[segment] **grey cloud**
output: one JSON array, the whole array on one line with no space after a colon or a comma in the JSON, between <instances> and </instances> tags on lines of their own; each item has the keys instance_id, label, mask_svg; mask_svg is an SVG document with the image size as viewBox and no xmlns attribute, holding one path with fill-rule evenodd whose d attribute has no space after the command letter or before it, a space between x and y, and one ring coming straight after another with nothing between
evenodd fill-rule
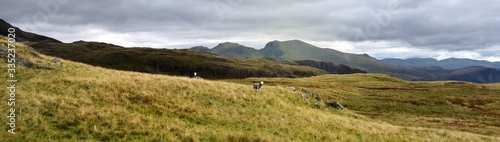
<instances>
[{"instance_id":1,"label":"grey cloud","mask_svg":"<svg viewBox=\"0 0 500 142\"><path fill-rule=\"evenodd\" d=\"M402 45L420 49L457 51L466 50L472 51L499 45L500 39L500 16L497 11L500 7L500 2L485 0L470 1L462 0L408 0L374 1L355 0L347 1L313 0L308 1L298 0L276 0L272 1L256 0L144 0L131 1L119 0L108 0L104 1L92 0L83 1L75 0L68 0L68 4L60 5L59 13L50 17L46 24L55 27L62 27L61 32L71 31L70 27L92 27L116 33L148 32L158 36L183 41L192 41L198 39L220 40L238 37L246 37L250 40L265 37L270 38L257 45L265 44L269 40L286 38L299 39L310 41L351 41L355 42L364 41L395 41L403 43ZM35 2L27 0L2 1L0 17L15 24L29 24L22 17L32 18L35 13L43 12L43 8L37 2L48 2L56 0L39 0ZM389 12L389 21L377 21L377 17L382 14L381 18L387 18L384 12ZM56 30L49 33L58 33L55 28L39 27L38 31ZM396 10L389 4L397 4ZM364 35L360 36L360 30Z\"/></svg>"}]
</instances>

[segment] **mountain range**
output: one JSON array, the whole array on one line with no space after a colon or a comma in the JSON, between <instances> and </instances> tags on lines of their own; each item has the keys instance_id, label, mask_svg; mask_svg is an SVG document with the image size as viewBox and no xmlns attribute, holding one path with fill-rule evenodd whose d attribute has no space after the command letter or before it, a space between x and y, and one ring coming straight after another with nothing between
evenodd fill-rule
<instances>
[{"instance_id":1,"label":"mountain range","mask_svg":"<svg viewBox=\"0 0 500 142\"><path fill-rule=\"evenodd\" d=\"M167 75L160 75L110 69L75 62L63 59L54 60L55 57L34 51L24 43L16 43L16 58L24 59L25 63L16 64L16 83L19 93L14 99L12 91L8 103L15 102L16 106L0 105L0 110L11 110L7 117L0 117L1 122L11 122L3 129L10 132L0 133L1 141L193 141L392 141L500 141L500 111L499 97L500 91L500 84L478 84L450 81L419 83L405 81L383 74L319 75L314 77L296 78L260 78L205 80ZM111 54L97 58L101 60L115 60L125 66L130 58L116 58L125 54L134 54L134 49L124 48L104 43L84 42L76 42L68 45L62 44L42 43L48 46L62 46L54 48L58 52L67 52L63 48L67 50L94 50ZM194 57L208 53L184 50L167 50L187 52L176 52L180 57L185 56ZM8 54L7 47L2 47L9 42L6 37L0 36L0 57ZM259 91L252 90L252 83L264 81L266 86ZM7 67L9 62L0 60L0 66ZM2 74L0 80L7 80L12 78ZM63 58L78 55L73 53ZM213 55L222 59L229 58ZM250 60L268 60L252 58ZM337 106L329 105L333 101ZM6 93L10 88L3 88Z\"/></svg>"},{"instance_id":2,"label":"mountain range","mask_svg":"<svg viewBox=\"0 0 500 142\"><path fill-rule=\"evenodd\" d=\"M95 42L78 41L71 43L32 43L29 45L39 52L44 54L70 60L113 69L160 74L187 76L192 76L193 72L198 72L199 76L206 78L215 78L219 79L226 78L268 77L302 77L319 75L328 73L326 71L307 66L285 64L279 61L256 58L232 58L201 52L183 49L165 49L143 48L127 48L111 44Z\"/></svg>"},{"instance_id":3,"label":"mountain range","mask_svg":"<svg viewBox=\"0 0 500 142\"><path fill-rule=\"evenodd\" d=\"M408 80L420 80L424 76L430 76L425 72L419 72L414 70L414 69L396 66L380 61L366 54L358 54L344 53L333 49L325 48L320 48L299 40L279 41L274 40L266 44L264 48L258 50L254 48L241 45L240 44L227 42L218 44L218 45L211 49L210 48L197 46L190 49L195 50L212 53L224 56L233 57L238 57L242 58L246 57L261 58L269 58L279 60L293 61L310 60L324 62L329 62L335 64L340 64L345 65L372 73L379 73L390 74Z\"/></svg>"},{"instance_id":4,"label":"mountain range","mask_svg":"<svg viewBox=\"0 0 500 142\"><path fill-rule=\"evenodd\" d=\"M82 42L64 43L53 38L24 31L0 19L0 35L4 36L8 35L7 29L12 27L16 29L16 41L25 42L39 52L49 55L93 65L116 69L155 73L161 73L175 75L189 75L193 72L202 70L207 72L206 76L212 78L234 78L257 77L299 77L330 73L380 73L392 75L402 79L416 81L455 80L482 83L500 82L500 69L495 68L497 63L488 64L483 61L477 61L468 59L445 60L446 62L439 61L432 63L432 59L422 59L429 61L415 63L394 59L378 60L366 54L359 54L345 53L329 48L321 48L299 40L279 41L272 41L266 44L264 48L258 49L230 42L221 43L212 48L200 46L189 48L197 51L165 49L139 48L126 48L116 45L93 42ZM207 52L209 53L201 53L196 51ZM469 64L464 64L465 60Z\"/></svg>"},{"instance_id":5,"label":"mountain range","mask_svg":"<svg viewBox=\"0 0 500 142\"><path fill-rule=\"evenodd\" d=\"M129 71L185 76L192 76L194 72L198 72L198 75L204 78L215 78L219 79L226 78L268 77L305 77L319 75L328 73L326 71L312 67L300 65L295 63L285 63L275 60L255 58L250 58L246 59L225 57L213 54L189 50L142 48L126 48L118 45L96 42L78 41L71 43L64 43L58 40L45 36L24 31L0 19L0 31L4 31L0 35L7 36L7 32L8 28L15 28L16 42L23 42L42 54L48 55L101 67Z\"/></svg>"},{"instance_id":6,"label":"mountain range","mask_svg":"<svg viewBox=\"0 0 500 142\"><path fill-rule=\"evenodd\" d=\"M500 68L500 62L493 62L477 60L468 59L454 58L450 58L442 60L438 60L431 58L417 58L401 59L390 58L381 60L382 61L393 65L413 68L418 69L438 70L442 69L451 70L459 69L476 66L480 66L490 68Z\"/></svg>"},{"instance_id":7,"label":"mountain range","mask_svg":"<svg viewBox=\"0 0 500 142\"><path fill-rule=\"evenodd\" d=\"M487 83L500 82L500 71L498 68L498 63L494 63L469 59L460 59L452 58L440 61L433 59L411 59L407 60L395 59L378 60L366 54L357 54L345 53L329 48L321 48L299 40L291 40L287 41L272 41L266 44L264 48L260 49L249 47L235 43L227 42L219 44L213 48L198 46L189 49L231 57L238 57L243 58L247 57L260 58L268 58L287 61L300 62L305 60L310 61L325 62L333 64L345 65L372 73L380 73L392 75L406 80L419 81L453 80L466 81L480 83Z\"/></svg>"}]
</instances>

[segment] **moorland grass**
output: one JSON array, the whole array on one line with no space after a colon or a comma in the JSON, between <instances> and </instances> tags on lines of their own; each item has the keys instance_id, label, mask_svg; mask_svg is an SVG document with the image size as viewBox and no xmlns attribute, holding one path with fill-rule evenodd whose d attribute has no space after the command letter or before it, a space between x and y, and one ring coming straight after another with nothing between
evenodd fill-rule
<instances>
[{"instance_id":1,"label":"moorland grass","mask_svg":"<svg viewBox=\"0 0 500 142\"><path fill-rule=\"evenodd\" d=\"M299 88L304 87L312 90L319 94L323 99L332 99L338 101L352 111L382 121L396 125L416 127L436 128L469 132L494 136L500 136L500 102L500 84L479 84L451 81L429 82L412 82L404 81L388 75L378 74L354 74L352 75L325 75L307 78L288 79L280 78L251 78L244 80L228 80L229 82L244 83L248 83L263 80L267 85L284 87L289 86Z\"/></svg>"},{"instance_id":2,"label":"moorland grass","mask_svg":"<svg viewBox=\"0 0 500 142\"><path fill-rule=\"evenodd\" d=\"M30 55L26 46L18 44L18 55L28 59L37 65L51 66L51 69L29 68L18 66L17 99L16 135L7 134L8 125L2 125L1 139L7 141L500 141L498 135L477 134L472 132L419 126L401 126L383 121L374 121L364 116L363 111L369 104L358 106L351 104L348 95L338 99L350 109L342 111L324 108L320 109L313 108L296 93L284 89L281 85L293 84L295 80L281 79L266 79L266 86L260 91L254 92L250 84L233 83L226 81L199 80L189 78L112 70L64 60L61 67L51 62L54 57L42 55L38 58ZM380 75L353 75L343 77L321 76L317 78L305 78L301 80L308 83L300 84L321 93L327 99L326 92L338 92L337 96L343 96L344 93L359 97L368 96L362 92L371 91L361 86L375 82L379 82L378 88L396 84L410 84L387 77L379 79ZM2 87L0 100L8 100L6 87ZM0 106L1 113L6 115L9 108L6 104ZM336 80L342 77L345 83L331 83L328 79ZM314 87L323 88L334 85L330 90L322 91ZM0 123L8 122L6 117L0 117ZM365 78L368 82L358 82L359 78ZM377 97L385 93L373 91ZM0 61L0 66L6 66L6 61ZM250 82L262 79L239 80ZM6 75L1 75L0 80L6 80ZM348 83L355 83L350 89ZM414 115L402 112L398 114ZM3 37L0 42L6 43Z\"/></svg>"}]
</instances>

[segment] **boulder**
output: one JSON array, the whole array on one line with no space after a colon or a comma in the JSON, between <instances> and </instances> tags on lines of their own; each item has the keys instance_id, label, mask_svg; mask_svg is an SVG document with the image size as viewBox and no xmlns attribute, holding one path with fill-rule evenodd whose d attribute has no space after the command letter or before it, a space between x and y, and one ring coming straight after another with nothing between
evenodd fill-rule
<instances>
[{"instance_id":1,"label":"boulder","mask_svg":"<svg viewBox=\"0 0 500 142\"><path fill-rule=\"evenodd\" d=\"M322 100L320 96L315 93L312 94L313 99L317 100L318 102Z\"/></svg>"},{"instance_id":2,"label":"boulder","mask_svg":"<svg viewBox=\"0 0 500 142\"><path fill-rule=\"evenodd\" d=\"M40 69L49 69L47 70L53 69L49 66L43 65L38 65L37 68Z\"/></svg>"},{"instance_id":3,"label":"boulder","mask_svg":"<svg viewBox=\"0 0 500 142\"><path fill-rule=\"evenodd\" d=\"M344 108L341 104L334 100L326 100L325 102L325 106L328 107L336 108L337 109L344 109Z\"/></svg>"},{"instance_id":4,"label":"boulder","mask_svg":"<svg viewBox=\"0 0 500 142\"><path fill-rule=\"evenodd\" d=\"M318 102L322 100L321 97L314 92L306 88L301 88L301 91L305 93L311 94L313 99L317 100Z\"/></svg>"},{"instance_id":5,"label":"boulder","mask_svg":"<svg viewBox=\"0 0 500 142\"><path fill-rule=\"evenodd\" d=\"M315 108L319 109L320 108L321 108L319 104L318 103L314 103L312 107Z\"/></svg>"},{"instance_id":6,"label":"boulder","mask_svg":"<svg viewBox=\"0 0 500 142\"><path fill-rule=\"evenodd\" d=\"M56 58L55 57L52 61L52 63L56 65L57 66L61 66L61 60Z\"/></svg>"},{"instance_id":7,"label":"boulder","mask_svg":"<svg viewBox=\"0 0 500 142\"><path fill-rule=\"evenodd\" d=\"M29 53L33 55L34 57L39 58L40 56L32 47L28 47Z\"/></svg>"},{"instance_id":8,"label":"boulder","mask_svg":"<svg viewBox=\"0 0 500 142\"><path fill-rule=\"evenodd\" d=\"M292 87L288 86L288 87L285 88L289 90L293 92L297 89L294 87Z\"/></svg>"},{"instance_id":9,"label":"boulder","mask_svg":"<svg viewBox=\"0 0 500 142\"><path fill-rule=\"evenodd\" d=\"M24 66L28 68L31 68L35 65L32 62L18 55L16 55L15 58L16 64L18 64ZM7 59L8 57L9 51L8 53L8 48L4 46L0 45L0 58L3 59Z\"/></svg>"},{"instance_id":10,"label":"boulder","mask_svg":"<svg viewBox=\"0 0 500 142\"><path fill-rule=\"evenodd\" d=\"M309 98L306 94L300 93L301 97L307 102L309 102Z\"/></svg>"}]
</instances>

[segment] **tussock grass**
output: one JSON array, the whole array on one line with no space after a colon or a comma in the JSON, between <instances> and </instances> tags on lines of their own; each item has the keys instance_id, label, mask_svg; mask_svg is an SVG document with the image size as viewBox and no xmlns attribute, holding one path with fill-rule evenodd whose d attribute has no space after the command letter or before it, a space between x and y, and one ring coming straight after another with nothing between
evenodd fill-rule
<instances>
[{"instance_id":1,"label":"tussock grass","mask_svg":"<svg viewBox=\"0 0 500 142\"><path fill-rule=\"evenodd\" d=\"M18 54L38 64L50 65L53 70L18 67L19 75L17 102L17 135L6 133L7 125L2 125L1 138L7 141L102 141L500 141L498 137L444 129L392 125L381 121L374 121L352 111L341 111L330 109L315 109L303 101L300 96L279 86L265 86L260 92L254 92L250 84L241 84L222 81L198 80L182 77L146 74L106 69L65 60L62 60L62 66L57 66L51 63L53 57L42 55L39 59L29 55L25 45L18 45ZM354 95L363 96L363 89L345 87L336 91L341 92L350 92ZM291 83L286 79L269 79L272 85ZM328 86L329 82L325 80L319 80L327 84L311 84L310 88ZM403 81L387 80L387 84L397 84ZM1 104L0 109L4 115L8 108ZM303 82L314 82L315 78L304 78ZM1 100L7 100L6 93L2 93ZM0 122L7 122L7 117L0 117ZM2 67L6 66L5 61L0 61ZM2 86L1 92L7 92L6 88ZM366 79L376 81L376 77ZM0 79L5 80L6 76L2 75ZM345 78L346 83L351 79ZM354 78L361 75L353 75Z\"/></svg>"},{"instance_id":2,"label":"tussock grass","mask_svg":"<svg viewBox=\"0 0 500 142\"><path fill-rule=\"evenodd\" d=\"M500 95L500 88L499 84L477 84L451 81L429 82L407 82L387 75L379 74L356 74L352 75L325 75L307 78L290 79L276 78L249 78L245 80L228 80L229 82L246 83L264 80L268 85L284 87L288 86L309 88L319 94L322 98L337 100L351 111L392 124L397 125L411 127L416 127L435 128L462 131L494 136L500 136Z\"/></svg>"}]
</instances>

